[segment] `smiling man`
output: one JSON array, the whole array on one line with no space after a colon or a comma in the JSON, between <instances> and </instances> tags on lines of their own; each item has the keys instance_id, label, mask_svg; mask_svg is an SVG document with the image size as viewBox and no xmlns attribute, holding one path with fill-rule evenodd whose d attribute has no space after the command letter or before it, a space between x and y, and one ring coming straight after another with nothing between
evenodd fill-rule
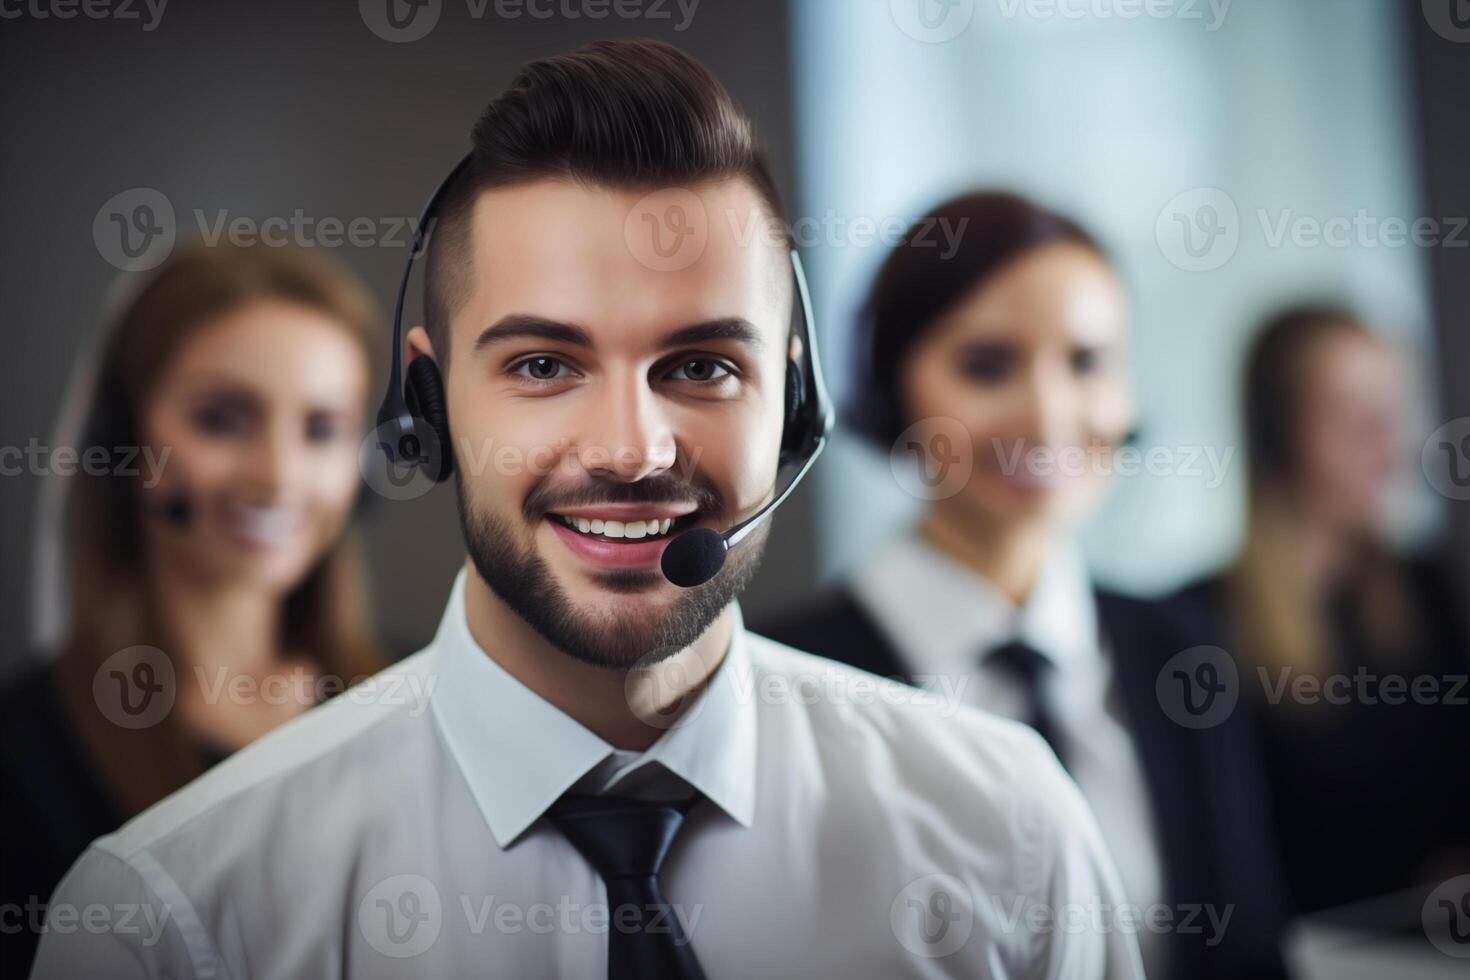
<instances>
[{"instance_id":1,"label":"smiling man","mask_svg":"<svg viewBox=\"0 0 1470 980\"><path fill-rule=\"evenodd\" d=\"M898 977L909 976L1119 978L1141 976L1131 919L1092 817L1044 743L1030 730L775 644L745 631L735 599L754 571L770 523L759 524L701 584L681 589L661 571L673 540L736 528L775 498L781 474L812 454L798 445L805 397L791 379L810 352L792 325L797 290L783 236L748 232L785 226L780 203L746 119L713 77L677 50L655 42L608 42L528 65L475 125L473 154L445 191L428 253L425 326L410 331L408 383L420 464L440 480L453 472L468 554L432 644L368 684L272 733L91 847L53 896L37 977Z\"/></svg>"},{"instance_id":2,"label":"smiling man","mask_svg":"<svg viewBox=\"0 0 1470 980\"><path fill-rule=\"evenodd\" d=\"M444 377L460 513L476 576L466 580L472 629L490 635L525 634L506 666L553 702L567 687L605 690L604 702L624 715L605 720L620 741L648 741L653 734L625 709L623 670L665 657L716 664L733 634L736 597L759 561L759 538L733 550L726 568L709 584L686 591L668 583L659 566L669 540L693 526L724 528L769 499L777 477L786 365L800 343L789 334L793 295L787 252L764 241L741 242L739 230L777 205L764 171L713 171L673 197L648 188L691 179L678 158L701 147L665 147L671 160L634 158L620 174L606 154L590 147L588 159L526 181L531 162L502 163L477 183L467 180L449 193L429 254L429 327L409 333L411 357L432 357ZM509 157L515 129L490 113L476 130L477 142ZM692 224L665 237L666 262L653 249L669 207ZM496 465L496 448L511 449L524 466ZM710 672L706 667L677 672L694 682Z\"/></svg>"}]
</instances>

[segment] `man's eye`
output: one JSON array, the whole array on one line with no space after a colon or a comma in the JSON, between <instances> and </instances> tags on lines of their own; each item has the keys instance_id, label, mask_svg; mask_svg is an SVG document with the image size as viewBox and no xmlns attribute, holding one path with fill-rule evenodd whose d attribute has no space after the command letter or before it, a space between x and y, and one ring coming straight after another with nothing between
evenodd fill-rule
<instances>
[{"instance_id":1,"label":"man's eye","mask_svg":"<svg viewBox=\"0 0 1470 980\"><path fill-rule=\"evenodd\" d=\"M681 363L670 372L669 377L674 380L700 382L707 382L716 380L731 373L724 365L715 360L707 358L700 358L686 361Z\"/></svg>"},{"instance_id":2,"label":"man's eye","mask_svg":"<svg viewBox=\"0 0 1470 980\"><path fill-rule=\"evenodd\" d=\"M518 363L513 369L513 373L538 381L548 381L559 380L569 375L569 368L565 363L553 357L545 356L528 358Z\"/></svg>"}]
</instances>

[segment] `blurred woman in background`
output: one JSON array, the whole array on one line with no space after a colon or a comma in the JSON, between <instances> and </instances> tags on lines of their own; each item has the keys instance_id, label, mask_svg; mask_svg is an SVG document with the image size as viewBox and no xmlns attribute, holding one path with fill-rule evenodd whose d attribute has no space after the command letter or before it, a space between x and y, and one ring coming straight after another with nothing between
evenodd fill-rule
<instances>
[{"instance_id":1,"label":"blurred woman in background","mask_svg":"<svg viewBox=\"0 0 1470 980\"><path fill-rule=\"evenodd\" d=\"M1470 647L1436 562L1400 558L1385 542L1382 527L1385 497L1400 469L1407 373L1398 355L1346 309L1304 307L1283 312L1264 325L1248 355L1244 383L1245 438L1249 472L1248 518L1241 552L1225 574L1184 591L1181 601L1222 619L1221 644L1237 657L1261 727L1278 836L1295 905L1306 913L1470 872L1470 785L1464 774L1470 751L1470 709L1463 680L1470 668Z\"/></svg>"},{"instance_id":2,"label":"blurred woman in background","mask_svg":"<svg viewBox=\"0 0 1470 980\"><path fill-rule=\"evenodd\" d=\"M11 750L3 757L3 900L26 909L23 934L6 936L6 973L23 974L36 940L33 906L46 901L63 873L89 842L194 778L213 763L384 664L369 627L368 604L356 542L346 531L359 487L358 453L372 381L376 310L368 294L345 270L322 255L293 249L194 245L181 248L146 278L101 341L83 443L104 466L81 467L71 476L63 515L69 607L67 637L51 659L14 677L0 701L0 729Z\"/></svg>"},{"instance_id":3,"label":"blurred woman in background","mask_svg":"<svg viewBox=\"0 0 1470 980\"><path fill-rule=\"evenodd\" d=\"M1111 455L1131 437L1136 407L1128 367L1129 310L1124 287L1098 243L1075 222L1010 194L978 193L946 202L914 226L959 229L959 245L951 256L912 234L887 256L864 308L854 423L876 448L922 468L935 490L915 530L886 547L823 602L761 631L796 647L916 683L963 682L967 702L1030 724L1049 741L1090 802L1121 872L1125 893L1139 908L1164 907L1179 918L1190 904L1234 913L1222 936L1171 928L1168 939L1146 928L1139 935L1150 975L1200 978L1272 976L1278 971L1279 890L1260 818L1261 788L1239 725L1188 731L1161 710L1154 685L1163 662L1189 645L1163 608L1096 588L1073 536L1107 487ZM945 467L966 465L973 465L967 480L946 489Z\"/></svg>"}]
</instances>

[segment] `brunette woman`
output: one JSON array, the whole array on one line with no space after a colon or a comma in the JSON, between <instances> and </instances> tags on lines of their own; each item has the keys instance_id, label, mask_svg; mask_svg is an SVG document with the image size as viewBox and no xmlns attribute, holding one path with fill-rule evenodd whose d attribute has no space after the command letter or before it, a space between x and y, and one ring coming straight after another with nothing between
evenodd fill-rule
<instances>
[{"instance_id":1,"label":"brunette woman","mask_svg":"<svg viewBox=\"0 0 1470 980\"><path fill-rule=\"evenodd\" d=\"M854 422L873 447L925 467L927 506L914 529L884 547L823 601L765 631L778 640L889 676L963 690L966 702L1032 725L1051 744L1093 807L1132 904L1170 919L1171 926L1139 930L1149 975L1191 978L1273 976L1280 968L1276 937L1282 913L1247 730L1235 724L1194 731L1169 718L1154 690L1159 671L1191 641L1166 608L1100 589L1083 563L1074 535L1109 483L1112 453L1129 440L1135 423L1134 394L1128 371L1129 303L1121 279L1098 242L1075 221L1010 194L976 193L945 202L914 226L960 229L953 255L916 233L893 249L880 270L863 311ZM967 457L969 477L946 488L944 464ZM1228 925L1180 928L1209 910Z\"/></svg>"}]
</instances>

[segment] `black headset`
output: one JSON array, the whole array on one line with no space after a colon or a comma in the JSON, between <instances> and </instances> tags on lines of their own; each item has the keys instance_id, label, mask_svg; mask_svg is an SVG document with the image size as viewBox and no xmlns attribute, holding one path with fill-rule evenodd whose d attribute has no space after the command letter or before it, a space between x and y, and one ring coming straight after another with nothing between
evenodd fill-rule
<instances>
[{"instance_id":1,"label":"black headset","mask_svg":"<svg viewBox=\"0 0 1470 980\"><path fill-rule=\"evenodd\" d=\"M674 583L687 588L704 583L718 572L729 548L739 543L784 500L802 480L824 448L833 426L835 414L822 375L809 292L798 252L792 248L789 256L802 322L802 355L788 361L785 376L785 410L779 464L799 467L780 494L753 515L722 533L709 528L692 528L670 541L662 558L663 573ZM444 196L457 179L470 168L473 152L462 158L428 198L415 229L395 305L390 372L387 389L377 415L377 442L391 464L422 471L437 484L453 474L451 436L442 376L431 357L416 357L405 374L402 368L402 324L404 303L414 264L423 251Z\"/></svg>"}]
</instances>

